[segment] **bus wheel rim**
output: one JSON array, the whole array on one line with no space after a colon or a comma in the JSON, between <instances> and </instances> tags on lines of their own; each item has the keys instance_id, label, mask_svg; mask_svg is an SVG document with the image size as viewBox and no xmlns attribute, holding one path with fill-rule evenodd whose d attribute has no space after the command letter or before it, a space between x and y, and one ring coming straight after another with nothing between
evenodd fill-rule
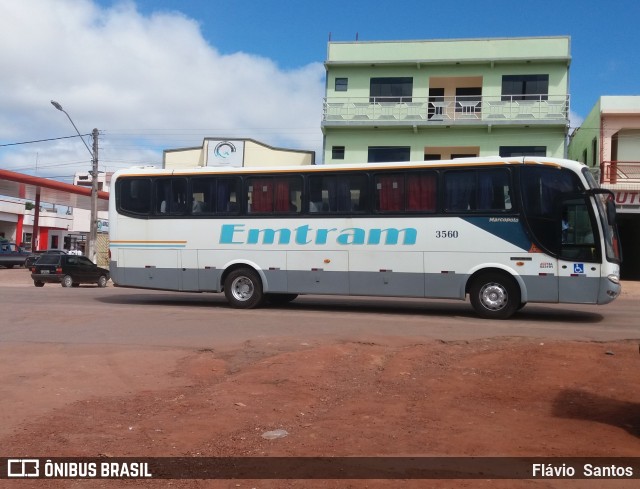
<instances>
[{"instance_id":1,"label":"bus wheel rim","mask_svg":"<svg viewBox=\"0 0 640 489\"><path fill-rule=\"evenodd\" d=\"M491 283L483 286L480 292L481 303L489 310L496 311L505 307L508 301L508 295L506 289L498 283Z\"/></svg>"},{"instance_id":2,"label":"bus wheel rim","mask_svg":"<svg viewBox=\"0 0 640 489\"><path fill-rule=\"evenodd\" d=\"M240 301L244 301L248 300L253 296L254 290L254 286L252 281L246 277L238 277L233 281L232 286L232 292L235 299Z\"/></svg>"}]
</instances>

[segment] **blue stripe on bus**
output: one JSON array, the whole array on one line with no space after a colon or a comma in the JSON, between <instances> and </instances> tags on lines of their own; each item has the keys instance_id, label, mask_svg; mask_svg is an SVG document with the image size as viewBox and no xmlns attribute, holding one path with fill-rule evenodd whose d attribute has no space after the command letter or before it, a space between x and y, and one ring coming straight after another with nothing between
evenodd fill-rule
<instances>
[{"instance_id":1,"label":"blue stripe on bus","mask_svg":"<svg viewBox=\"0 0 640 489\"><path fill-rule=\"evenodd\" d=\"M462 217L463 220L516 246L521 249L527 251L531 248L531 241L527 236L524 230L521 218L515 217L475 217Z\"/></svg>"}]
</instances>

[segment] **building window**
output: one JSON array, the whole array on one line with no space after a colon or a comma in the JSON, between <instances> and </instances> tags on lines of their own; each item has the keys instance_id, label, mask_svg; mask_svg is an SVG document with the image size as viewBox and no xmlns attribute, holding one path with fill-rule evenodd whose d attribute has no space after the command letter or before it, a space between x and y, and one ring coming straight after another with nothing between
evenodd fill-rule
<instances>
[{"instance_id":1,"label":"building window","mask_svg":"<svg viewBox=\"0 0 640 489\"><path fill-rule=\"evenodd\" d=\"M23 233L22 240L22 246L24 246L30 249L31 248L32 240L32 233ZM4 236L3 232L0 236Z\"/></svg>"},{"instance_id":2,"label":"building window","mask_svg":"<svg viewBox=\"0 0 640 489\"><path fill-rule=\"evenodd\" d=\"M470 158L477 157L478 155L474 153L452 153L450 157L451 159L466 158Z\"/></svg>"},{"instance_id":3,"label":"building window","mask_svg":"<svg viewBox=\"0 0 640 489\"><path fill-rule=\"evenodd\" d=\"M521 100L548 100L548 93L549 75L503 75L502 80L502 101Z\"/></svg>"},{"instance_id":4,"label":"building window","mask_svg":"<svg viewBox=\"0 0 640 489\"><path fill-rule=\"evenodd\" d=\"M593 138L592 143L592 166L595 167L597 162L597 158L598 146L597 138Z\"/></svg>"},{"instance_id":5,"label":"building window","mask_svg":"<svg viewBox=\"0 0 640 489\"><path fill-rule=\"evenodd\" d=\"M368 163L393 162L410 161L410 147L384 146L386 147L368 147Z\"/></svg>"},{"instance_id":6,"label":"building window","mask_svg":"<svg viewBox=\"0 0 640 489\"><path fill-rule=\"evenodd\" d=\"M386 77L384 78L370 78L370 102L412 102L413 77Z\"/></svg>"},{"instance_id":7,"label":"building window","mask_svg":"<svg viewBox=\"0 0 640 489\"><path fill-rule=\"evenodd\" d=\"M499 151L499 157L512 157L535 156L546 156L546 146L500 146Z\"/></svg>"},{"instance_id":8,"label":"building window","mask_svg":"<svg viewBox=\"0 0 640 489\"><path fill-rule=\"evenodd\" d=\"M336 78L335 81L335 90L336 92L343 91L347 91L348 85L348 78Z\"/></svg>"},{"instance_id":9,"label":"building window","mask_svg":"<svg viewBox=\"0 0 640 489\"><path fill-rule=\"evenodd\" d=\"M332 159L335 160L344 160L345 156L345 146L333 146L332 149Z\"/></svg>"}]
</instances>

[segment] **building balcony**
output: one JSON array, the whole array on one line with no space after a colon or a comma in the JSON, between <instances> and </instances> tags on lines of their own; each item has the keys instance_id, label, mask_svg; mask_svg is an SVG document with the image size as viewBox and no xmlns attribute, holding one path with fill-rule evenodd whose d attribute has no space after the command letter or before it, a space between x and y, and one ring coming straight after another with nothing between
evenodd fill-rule
<instances>
[{"instance_id":1,"label":"building balcony","mask_svg":"<svg viewBox=\"0 0 640 489\"><path fill-rule=\"evenodd\" d=\"M604 161L601 165L601 183L613 184L636 183L640 183L640 161Z\"/></svg>"},{"instance_id":2,"label":"building balcony","mask_svg":"<svg viewBox=\"0 0 640 489\"><path fill-rule=\"evenodd\" d=\"M439 125L542 124L567 124L569 112L569 96L535 95L522 95L502 96L407 97L325 98L324 105L322 126L351 126L362 125L366 126Z\"/></svg>"}]
</instances>

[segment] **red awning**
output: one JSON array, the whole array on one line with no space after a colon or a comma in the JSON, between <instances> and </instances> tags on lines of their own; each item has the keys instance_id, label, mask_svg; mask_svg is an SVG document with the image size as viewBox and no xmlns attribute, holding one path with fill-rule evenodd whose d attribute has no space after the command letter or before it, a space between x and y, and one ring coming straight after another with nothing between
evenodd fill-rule
<instances>
[{"instance_id":1,"label":"red awning","mask_svg":"<svg viewBox=\"0 0 640 489\"><path fill-rule=\"evenodd\" d=\"M91 188L86 186L80 186L40 177L0 169L0 195L10 196L35 202L39 190L41 202L77 208L91 209ZM108 211L108 205L109 193L104 191L98 191L98 211Z\"/></svg>"}]
</instances>

